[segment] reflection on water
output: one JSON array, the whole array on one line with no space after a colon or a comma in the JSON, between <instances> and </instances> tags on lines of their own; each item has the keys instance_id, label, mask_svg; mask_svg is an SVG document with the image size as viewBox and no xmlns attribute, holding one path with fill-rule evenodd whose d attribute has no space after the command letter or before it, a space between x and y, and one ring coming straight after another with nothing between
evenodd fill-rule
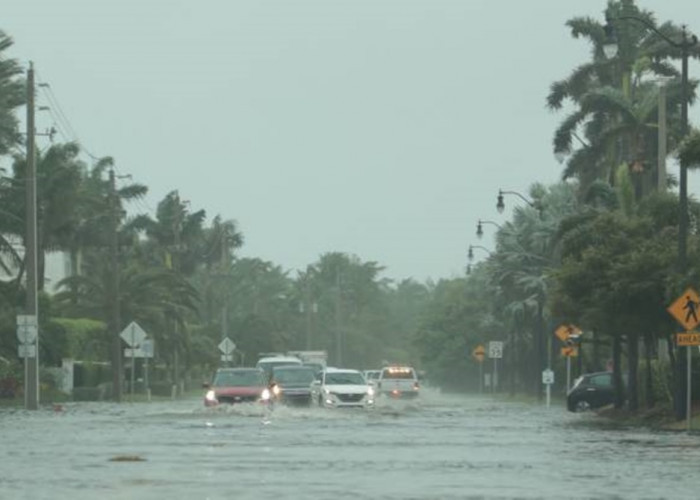
<instances>
[{"instance_id":1,"label":"reflection on water","mask_svg":"<svg viewBox=\"0 0 700 500\"><path fill-rule=\"evenodd\" d=\"M605 498L612 499L663 498L696 498L695 471L700 460L700 437L598 426L596 416L568 414L561 408L547 408L426 392L418 402L387 401L371 411L276 407L272 412L257 404L204 409L200 400L145 404L73 403L56 412L49 408L40 411L0 410L0 440L4 457L0 477L0 499L156 499L166 498L221 499L225 498L276 499L414 499Z\"/></svg>"}]
</instances>

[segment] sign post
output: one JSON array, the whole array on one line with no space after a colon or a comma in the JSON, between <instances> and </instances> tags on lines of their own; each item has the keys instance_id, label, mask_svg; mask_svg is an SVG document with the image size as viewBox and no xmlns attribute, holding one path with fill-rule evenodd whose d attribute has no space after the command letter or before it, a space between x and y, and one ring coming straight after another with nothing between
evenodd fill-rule
<instances>
[{"instance_id":1,"label":"sign post","mask_svg":"<svg viewBox=\"0 0 700 500\"><path fill-rule=\"evenodd\" d=\"M130 348L125 350L125 357L131 357L130 395L132 403L134 399L135 371L135 357L145 357L142 353L141 349L138 349L146 339L147 335L145 331L133 320L120 334L120 336L127 344Z\"/></svg>"},{"instance_id":2,"label":"sign post","mask_svg":"<svg viewBox=\"0 0 700 500\"><path fill-rule=\"evenodd\" d=\"M546 407L549 408L551 403L551 387L554 382L554 372L549 367L542 372L542 382L546 387Z\"/></svg>"},{"instance_id":3,"label":"sign post","mask_svg":"<svg viewBox=\"0 0 700 500\"><path fill-rule=\"evenodd\" d=\"M31 408L33 401L30 401L30 394L33 388L29 386L33 382L31 376L30 363L37 355L38 321L36 315L18 315L16 318L17 328L16 333L19 341L18 350L18 356L24 359L25 376L24 377L25 391L25 408ZM38 394L38 383L37 386L36 394ZM38 403L38 395L37 397L37 405Z\"/></svg>"},{"instance_id":4,"label":"sign post","mask_svg":"<svg viewBox=\"0 0 700 500\"><path fill-rule=\"evenodd\" d=\"M692 288L688 288L685 292L674 301L667 309L670 314L683 326L686 332L677 334L676 339L677 345L685 347L687 355L687 378L686 409L687 431L691 432L691 426L692 408L691 403L692 379L691 375L692 363L691 350L689 346L696 345L700 345L700 334L692 331L700 322L698 315L700 306L700 298L697 292Z\"/></svg>"},{"instance_id":5,"label":"sign post","mask_svg":"<svg viewBox=\"0 0 700 500\"><path fill-rule=\"evenodd\" d=\"M566 368L567 372L566 379L566 394L570 390L571 382L571 358L578 356L578 347L576 343L580 338L583 332L580 328L572 324L562 324L555 330L555 334L564 345L561 350L562 356L566 357Z\"/></svg>"},{"instance_id":6,"label":"sign post","mask_svg":"<svg viewBox=\"0 0 700 500\"><path fill-rule=\"evenodd\" d=\"M485 355L485 350L483 344L478 344L472 352L472 356L476 359L479 365L479 394L483 393L483 363Z\"/></svg>"},{"instance_id":7,"label":"sign post","mask_svg":"<svg viewBox=\"0 0 700 500\"><path fill-rule=\"evenodd\" d=\"M233 359L233 354L232 354L236 347L235 343L227 337L223 337L225 338L219 343L218 347L222 354L221 357L221 361L226 362L228 367L228 365Z\"/></svg>"},{"instance_id":8,"label":"sign post","mask_svg":"<svg viewBox=\"0 0 700 500\"><path fill-rule=\"evenodd\" d=\"M498 359L501 359L503 356L503 341L489 341L489 358L493 359L493 374L491 384L492 393L495 392L495 387L498 382Z\"/></svg>"}]
</instances>

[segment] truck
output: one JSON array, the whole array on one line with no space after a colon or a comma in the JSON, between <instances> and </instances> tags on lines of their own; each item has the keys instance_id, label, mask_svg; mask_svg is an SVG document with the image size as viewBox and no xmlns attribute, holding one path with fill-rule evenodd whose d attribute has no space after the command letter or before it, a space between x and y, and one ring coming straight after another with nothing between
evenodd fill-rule
<instances>
[{"instance_id":1,"label":"truck","mask_svg":"<svg viewBox=\"0 0 700 500\"><path fill-rule=\"evenodd\" d=\"M327 365L328 352L321 350L315 351L290 351L286 353L289 356L295 357L301 360L304 365L313 366L317 371L321 371L325 369Z\"/></svg>"},{"instance_id":2,"label":"truck","mask_svg":"<svg viewBox=\"0 0 700 500\"><path fill-rule=\"evenodd\" d=\"M404 366L394 365L392 366L386 366L382 368L381 373L376 381L376 389L378 394L395 399L409 399L416 398L419 394L420 386L416 372L411 366Z\"/></svg>"}]
</instances>

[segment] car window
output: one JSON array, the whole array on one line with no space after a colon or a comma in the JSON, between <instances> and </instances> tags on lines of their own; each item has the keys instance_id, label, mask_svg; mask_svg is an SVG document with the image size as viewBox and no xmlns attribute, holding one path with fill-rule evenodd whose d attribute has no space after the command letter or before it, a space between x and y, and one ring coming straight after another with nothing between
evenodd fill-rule
<instances>
[{"instance_id":1,"label":"car window","mask_svg":"<svg viewBox=\"0 0 700 500\"><path fill-rule=\"evenodd\" d=\"M283 384L288 383L311 384L314 379L314 371L311 369L291 369L277 368L273 370L273 377L276 382Z\"/></svg>"},{"instance_id":2,"label":"car window","mask_svg":"<svg viewBox=\"0 0 700 500\"><path fill-rule=\"evenodd\" d=\"M327 373L325 377L325 383L329 385L362 385L366 384L364 377L359 373L346 372L348 373Z\"/></svg>"},{"instance_id":3,"label":"car window","mask_svg":"<svg viewBox=\"0 0 700 500\"><path fill-rule=\"evenodd\" d=\"M590 381L590 385L598 387L612 387L612 374L602 374L591 377Z\"/></svg>"},{"instance_id":4,"label":"car window","mask_svg":"<svg viewBox=\"0 0 700 500\"><path fill-rule=\"evenodd\" d=\"M257 386L264 385L264 380L262 372L255 370L248 370L244 371L225 371L217 372L214 379L213 386L218 387L245 386Z\"/></svg>"}]
</instances>

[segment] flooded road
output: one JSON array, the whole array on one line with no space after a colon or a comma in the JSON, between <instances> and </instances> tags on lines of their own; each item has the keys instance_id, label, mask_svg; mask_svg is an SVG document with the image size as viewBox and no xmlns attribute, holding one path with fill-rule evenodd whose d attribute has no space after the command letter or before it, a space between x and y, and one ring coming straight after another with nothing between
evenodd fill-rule
<instances>
[{"instance_id":1,"label":"flooded road","mask_svg":"<svg viewBox=\"0 0 700 500\"><path fill-rule=\"evenodd\" d=\"M569 414L559 407L545 408L484 398L424 394L420 404L383 407L369 412L290 408L278 408L268 416L258 406L205 410L198 400L143 404L69 403L61 413L47 408L33 413L17 410L0 409L0 440L2 444L1 499L388 499L562 499L698 499L697 469L700 464L700 437L682 434L601 428L595 415Z\"/></svg>"}]
</instances>

